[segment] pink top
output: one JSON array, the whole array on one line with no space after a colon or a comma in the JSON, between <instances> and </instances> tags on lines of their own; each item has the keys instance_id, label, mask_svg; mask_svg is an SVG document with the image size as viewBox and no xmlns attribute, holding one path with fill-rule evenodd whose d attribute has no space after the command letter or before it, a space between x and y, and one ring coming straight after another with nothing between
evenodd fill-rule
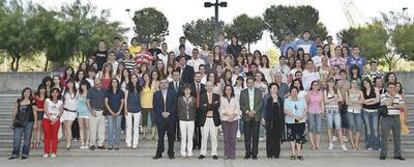
<instances>
[{"instance_id":1,"label":"pink top","mask_svg":"<svg viewBox=\"0 0 414 167\"><path fill-rule=\"evenodd\" d=\"M318 114L323 112L321 107L321 103L323 96L322 92L316 92L310 91L308 94L308 105L309 113Z\"/></svg>"}]
</instances>

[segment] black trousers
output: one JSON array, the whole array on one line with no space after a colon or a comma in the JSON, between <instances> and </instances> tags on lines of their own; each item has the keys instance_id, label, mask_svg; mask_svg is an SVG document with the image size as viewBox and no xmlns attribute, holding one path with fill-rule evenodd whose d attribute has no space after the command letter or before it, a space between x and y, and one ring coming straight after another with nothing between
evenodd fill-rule
<instances>
[{"instance_id":1,"label":"black trousers","mask_svg":"<svg viewBox=\"0 0 414 167\"><path fill-rule=\"evenodd\" d=\"M196 149L200 149L201 147L201 140L202 138L201 127L199 123L199 117L201 116L199 110L200 109L197 109L196 116L194 132L193 139L193 149L198 148Z\"/></svg>"},{"instance_id":2,"label":"black trousers","mask_svg":"<svg viewBox=\"0 0 414 167\"><path fill-rule=\"evenodd\" d=\"M281 142L282 135L283 129L283 125L266 125L266 147L267 157L269 158L273 157L278 158L280 154Z\"/></svg>"},{"instance_id":3,"label":"black trousers","mask_svg":"<svg viewBox=\"0 0 414 167\"><path fill-rule=\"evenodd\" d=\"M175 132L176 136L176 138L179 142L181 139L181 135L179 121L178 119L176 122L176 128Z\"/></svg>"},{"instance_id":4,"label":"black trousers","mask_svg":"<svg viewBox=\"0 0 414 167\"><path fill-rule=\"evenodd\" d=\"M174 149L175 133L176 127L175 129L176 123L177 122L173 121L164 120L160 123L158 123L158 139L156 155L162 155L165 149L164 146L164 139L165 133L167 133L168 141L168 151L167 153L169 156L174 155Z\"/></svg>"},{"instance_id":5,"label":"black trousers","mask_svg":"<svg viewBox=\"0 0 414 167\"><path fill-rule=\"evenodd\" d=\"M258 154L258 149L259 131L260 123L259 121L251 120L249 121L244 121L244 125L243 126L245 135L244 137L245 141L245 145L246 155L249 156L257 156Z\"/></svg>"}]
</instances>

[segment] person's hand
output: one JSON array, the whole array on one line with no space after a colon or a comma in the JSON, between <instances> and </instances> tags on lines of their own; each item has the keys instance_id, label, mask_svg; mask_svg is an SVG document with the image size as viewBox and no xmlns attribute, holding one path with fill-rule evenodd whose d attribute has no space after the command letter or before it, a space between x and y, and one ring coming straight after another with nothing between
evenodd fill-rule
<instances>
[{"instance_id":1,"label":"person's hand","mask_svg":"<svg viewBox=\"0 0 414 167\"><path fill-rule=\"evenodd\" d=\"M126 111L125 110L124 116L127 117L128 116L128 112Z\"/></svg>"},{"instance_id":2,"label":"person's hand","mask_svg":"<svg viewBox=\"0 0 414 167\"><path fill-rule=\"evenodd\" d=\"M92 110L91 114L93 117L97 117L97 115L96 110Z\"/></svg>"},{"instance_id":3,"label":"person's hand","mask_svg":"<svg viewBox=\"0 0 414 167\"><path fill-rule=\"evenodd\" d=\"M162 115L164 119L169 117L170 113L168 112L162 112Z\"/></svg>"},{"instance_id":4,"label":"person's hand","mask_svg":"<svg viewBox=\"0 0 414 167\"><path fill-rule=\"evenodd\" d=\"M111 115L114 116L116 116L116 113L111 111Z\"/></svg>"},{"instance_id":5,"label":"person's hand","mask_svg":"<svg viewBox=\"0 0 414 167\"><path fill-rule=\"evenodd\" d=\"M266 119L262 118L261 122L264 127L266 124L265 120Z\"/></svg>"},{"instance_id":6,"label":"person's hand","mask_svg":"<svg viewBox=\"0 0 414 167\"><path fill-rule=\"evenodd\" d=\"M54 125L57 121L59 118L53 118L55 119L51 119L51 124Z\"/></svg>"},{"instance_id":7,"label":"person's hand","mask_svg":"<svg viewBox=\"0 0 414 167\"><path fill-rule=\"evenodd\" d=\"M33 126L33 129L36 130L37 130L38 127L36 122Z\"/></svg>"}]
</instances>

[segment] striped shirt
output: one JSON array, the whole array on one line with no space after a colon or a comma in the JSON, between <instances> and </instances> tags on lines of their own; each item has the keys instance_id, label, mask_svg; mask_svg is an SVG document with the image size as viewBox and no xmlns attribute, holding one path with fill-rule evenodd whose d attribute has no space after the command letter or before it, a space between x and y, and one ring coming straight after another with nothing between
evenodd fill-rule
<instances>
[{"instance_id":1,"label":"striped shirt","mask_svg":"<svg viewBox=\"0 0 414 167\"><path fill-rule=\"evenodd\" d=\"M394 107L393 105L400 105L404 104L404 102L402 98L399 94L396 94L393 99L393 104L392 106L387 106L388 111L388 115L399 115L400 113L400 108ZM390 97L392 96L387 93L381 95L381 104L384 105L385 101L390 98L392 98Z\"/></svg>"}]
</instances>

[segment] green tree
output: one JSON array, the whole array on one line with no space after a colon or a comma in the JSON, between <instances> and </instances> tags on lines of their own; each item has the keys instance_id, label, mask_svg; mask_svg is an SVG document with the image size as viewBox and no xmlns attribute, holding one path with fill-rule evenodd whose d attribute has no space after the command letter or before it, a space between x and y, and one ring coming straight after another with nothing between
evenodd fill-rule
<instances>
[{"instance_id":1,"label":"green tree","mask_svg":"<svg viewBox=\"0 0 414 167\"><path fill-rule=\"evenodd\" d=\"M27 21L27 17L32 13L33 5L29 3L28 7L24 8L22 2L17 0L12 0L8 2L3 0L0 4L0 17L1 15L0 24L0 50L3 50L8 56L12 58L10 65L10 69L13 71L19 71L19 64L21 59L27 57L31 56L34 51L33 44L35 42L32 37L34 32L28 28Z\"/></svg>"},{"instance_id":2,"label":"green tree","mask_svg":"<svg viewBox=\"0 0 414 167\"><path fill-rule=\"evenodd\" d=\"M351 28L341 30L337 35L338 39L342 41L340 42L344 42L348 44L348 46L354 46L355 44L355 39L357 36L359 31L360 31L359 27L349 27Z\"/></svg>"},{"instance_id":3,"label":"green tree","mask_svg":"<svg viewBox=\"0 0 414 167\"><path fill-rule=\"evenodd\" d=\"M402 57L408 59L406 60L414 61L414 23L409 23L411 24L401 25L396 27L392 35L392 42L394 43L395 47L395 51Z\"/></svg>"},{"instance_id":4,"label":"green tree","mask_svg":"<svg viewBox=\"0 0 414 167\"><path fill-rule=\"evenodd\" d=\"M266 25L267 29L271 32L271 36L272 40L275 45L280 46L281 42L286 34L293 34L294 36L298 36L302 34L304 30L310 31L313 37L319 36L324 39L328 33L326 28L319 20L319 12L314 8L310 6L281 6L283 5L275 6L274 5L268 8L267 8L263 15L263 19Z\"/></svg>"},{"instance_id":5,"label":"green tree","mask_svg":"<svg viewBox=\"0 0 414 167\"><path fill-rule=\"evenodd\" d=\"M232 24L225 26L225 30L227 34L237 34L239 38L239 41L243 44L247 44L249 52L250 50L250 44L254 43L261 39L263 34L263 30L266 28L263 20L259 17L250 17L245 14L243 14L238 16L233 20Z\"/></svg>"},{"instance_id":6,"label":"green tree","mask_svg":"<svg viewBox=\"0 0 414 167\"><path fill-rule=\"evenodd\" d=\"M183 25L183 29L184 35L193 45L197 46L202 47L204 43L206 43L211 47L213 46L215 42L214 33L215 28L214 24L214 17L209 18L204 20L202 19L195 20L197 21L192 21ZM219 27L220 31L223 30L224 24L223 20L219 22Z\"/></svg>"},{"instance_id":7,"label":"green tree","mask_svg":"<svg viewBox=\"0 0 414 167\"><path fill-rule=\"evenodd\" d=\"M136 11L133 20L135 22L135 26L134 31L136 32L138 39L148 42L153 39L162 39L169 34L168 28L169 24L169 23L167 19L162 12L159 11L154 8L145 8L138 11Z\"/></svg>"}]
</instances>

